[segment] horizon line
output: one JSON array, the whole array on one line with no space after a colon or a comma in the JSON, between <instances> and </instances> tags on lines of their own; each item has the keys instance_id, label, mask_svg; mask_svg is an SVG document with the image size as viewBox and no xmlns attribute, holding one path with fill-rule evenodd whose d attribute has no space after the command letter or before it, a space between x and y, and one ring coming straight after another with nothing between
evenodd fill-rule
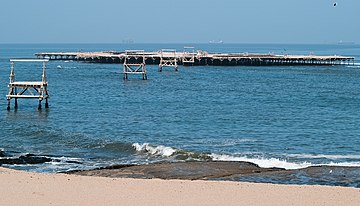
<instances>
[{"instance_id":1,"label":"horizon line","mask_svg":"<svg viewBox=\"0 0 360 206\"><path fill-rule=\"evenodd\" d=\"M329 45L356 45L360 44L358 42L348 41L339 41L337 42L285 42L233 42L214 43L206 42L196 42L198 43L192 42L136 42L132 43L114 42L9 42L0 42L0 44L6 45L15 44L29 44L27 45L36 44L59 44L57 45L64 44L117 44L126 45L147 44L203 44L218 45L239 44L265 44L272 45L276 44L287 45Z\"/></svg>"}]
</instances>

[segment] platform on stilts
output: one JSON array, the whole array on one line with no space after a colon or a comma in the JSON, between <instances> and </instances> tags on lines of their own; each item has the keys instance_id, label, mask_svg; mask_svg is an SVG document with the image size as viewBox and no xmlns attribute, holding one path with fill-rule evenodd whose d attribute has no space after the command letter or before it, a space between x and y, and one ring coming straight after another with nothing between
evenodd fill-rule
<instances>
[{"instance_id":1,"label":"platform on stilts","mask_svg":"<svg viewBox=\"0 0 360 206\"><path fill-rule=\"evenodd\" d=\"M10 59L11 66L10 77L9 87L9 91L8 95L6 95L8 102L7 110L10 110L10 105L11 99L15 99L14 108L17 109L18 107L18 99L25 98L25 99L29 98L38 99L39 103L38 104L38 109L41 110L41 104L42 100L46 99L45 108L49 108L48 100L49 96L48 91L48 83L46 75L46 63L50 60L46 59ZM15 63L19 62L38 62L42 63L42 77L41 81L15 81Z\"/></svg>"},{"instance_id":2,"label":"platform on stilts","mask_svg":"<svg viewBox=\"0 0 360 206\"><path fill-rule=\"evenodd\" d=\"M123 66L123 78L126 80L128 80L128 75L133 74L139 74L141 75L143 80L145 80L147 79L147 75L144 52L143 50L126 50L125 53L124 61Z\"/></svg>"},{"instance_id":3,"label":"platform on stilts","mask_svg":"<svg viewBox=\"0 0 360 206\"><path fill-rule=\"evenodd\" d=\"M166 67L172 67L177 71L178 64L177 63L178 59L177 58L177 54L175 49L163 49L161 50L160 51L160 57L159 72L162 72L163 68Z\"/></svg>"},{"instance_id":4,"label":"platform on stilts","mask_svg":"<svg viewBox=\"0 0 360 206\"><path fill-rule=\"evenodd\" d=\"M195 61L195 57L197 54L194 47L184 47L184 53L183 51L182 61L183 65L187 66L191 66L194 65Z\"/></svg>"}]
</instances>

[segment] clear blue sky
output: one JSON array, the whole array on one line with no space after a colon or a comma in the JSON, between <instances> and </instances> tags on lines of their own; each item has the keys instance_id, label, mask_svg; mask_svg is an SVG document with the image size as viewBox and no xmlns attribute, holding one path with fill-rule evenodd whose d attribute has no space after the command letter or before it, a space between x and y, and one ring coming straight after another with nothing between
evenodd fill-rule
<instances>
[{"instance_id":1,"label":"clear blue sky","mask_svg":"<svg viewBox=\"0 0 360 206\"><path fill-rule=\"evenodd\" d=\"M132 38L136 43L205 43L209 41L222 39L226 43L329 43L341 41L352 41L360 44L360 0L336 0L337 6L333 7L334 0L194 0L56 0L0 0L0 43L120 43L124 40Z\"/></svg>"}]
</instances>

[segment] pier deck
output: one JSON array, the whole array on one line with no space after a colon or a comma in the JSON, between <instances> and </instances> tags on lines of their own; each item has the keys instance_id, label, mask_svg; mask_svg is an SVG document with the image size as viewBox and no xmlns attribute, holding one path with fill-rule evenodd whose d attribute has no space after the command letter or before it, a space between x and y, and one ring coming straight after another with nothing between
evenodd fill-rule
<instances>
[{"instance_id":1,"label":"pier deck","mask_svg":"<svg viewBox=\"0 0 360 206\"><path fill-rule=\"evenodd\" d=\"M205 65L224 66L234 66L249 65L256 66L303 65L331 65L354 64L354 57L344 56L336 56L300 55L286 55L264 54L236 53L210 53L199 50L195 52L175 52L175 56L178 65L195 66ZM144 60L135 57L138 56L143 56L145 59L145 63L151 65L159 65L162 58L174 58L174 52L167 52L163 51L153 52L140 52L132 58L126 56L125 52L108 51L106 52L52 52L36 53L37 58L43 59L47 58L50 60L69 60L93 63L124 63L124 61L127 57L128 63L140 63ZM187 59L193 59L193 61L183 61Z\"/></svg>"}]
</instances>

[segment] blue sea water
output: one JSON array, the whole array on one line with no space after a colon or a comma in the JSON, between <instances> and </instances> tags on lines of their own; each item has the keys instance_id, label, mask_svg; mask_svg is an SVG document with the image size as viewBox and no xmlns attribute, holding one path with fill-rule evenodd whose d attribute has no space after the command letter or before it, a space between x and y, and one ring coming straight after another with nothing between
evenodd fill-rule
<instances>
[{"instance_id":1,"label":"blue sea water","mask_svg":"<svg viewBox=\"0 0 360 206\"><path fill-rule=\"evenodd\" d=\"M360 166L360 61L360 45L333 45L329 44L315 45L244 44L66 44L1 44L0 52L0 149L12 156L19 156L28 153L52 157L60 161L34 165L2 165L13 168L39 172L56 172L77 169L87 169L116 164L131 163L139 164L159 161L216 160L249 161L264 167L278 167L294 169L317 165ZM184 46L195 46L195 49L211 52L236 52L290 54L340 55L355 56L355 65L321 66L253 66L221 67L215 66L179 67L178 73L169 68L159 73L156 65L147 65L148 80L144 81L139 78L132 78L128 81L122 80L122 64L92 64L76 62L52 61L48 63L47 75L49 83L50 109L37 111L37 100L19 100L19 110L7 112L6 107L10 67L9 58L33 58L35 52L82 51L101 51L133 49L143 49L147 51L155 51L165 48L174 48L181 51ZM18 63L15 67L16 79L20 81L41 79L41 67L38 63L24 64Z\"/></svg>"}]
</instances>

